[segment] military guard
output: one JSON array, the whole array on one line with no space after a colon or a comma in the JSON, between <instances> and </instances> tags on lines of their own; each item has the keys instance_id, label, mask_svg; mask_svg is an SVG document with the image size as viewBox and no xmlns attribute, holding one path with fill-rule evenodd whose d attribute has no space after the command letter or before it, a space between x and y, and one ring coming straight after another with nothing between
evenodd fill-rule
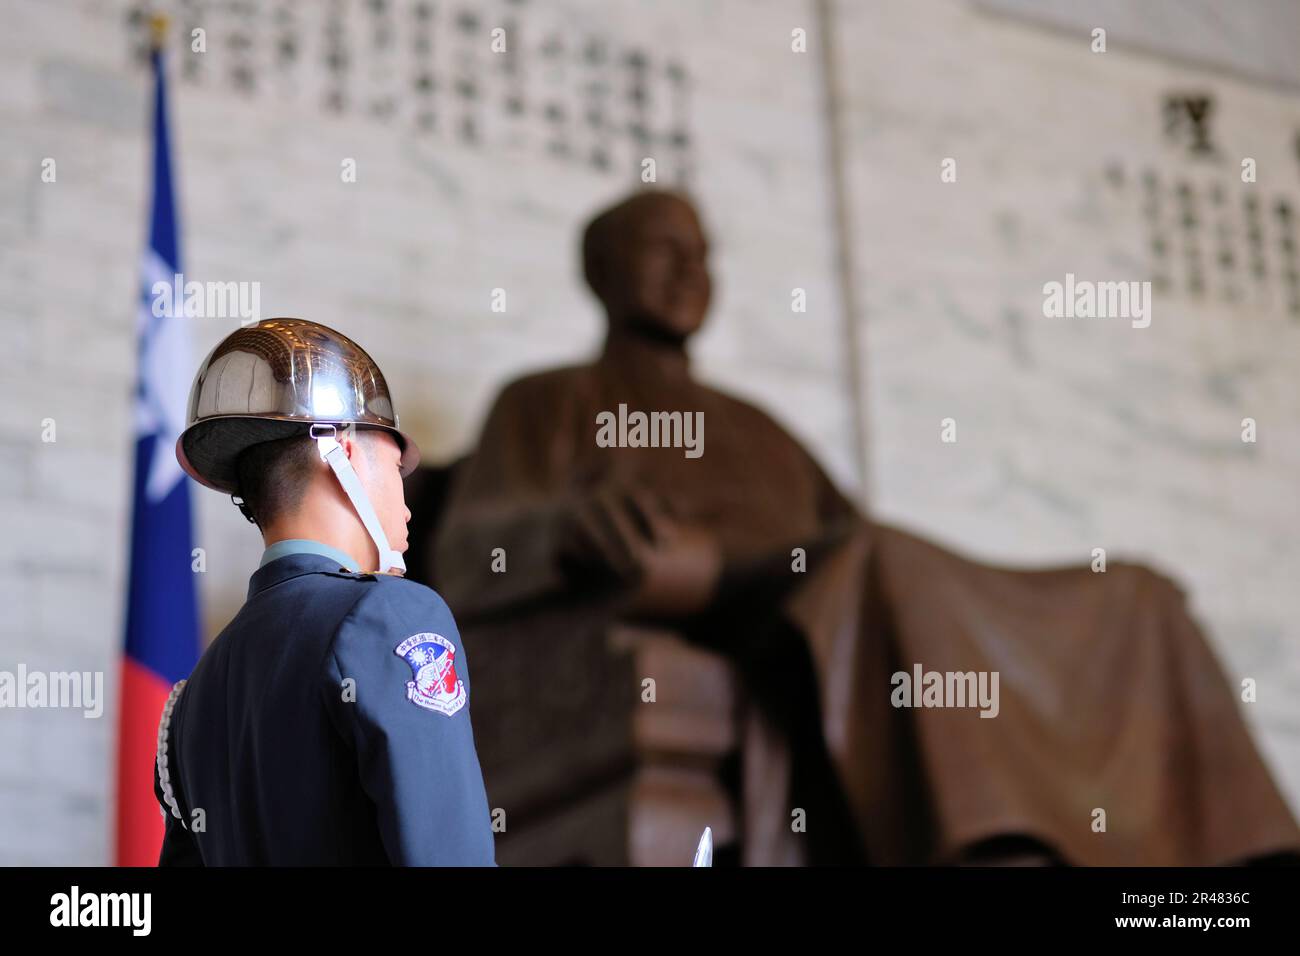
<instances>
[{"instance_id":1,"label":"military guard","mask_svg":"<svg viewBox=\"0 0 1300 956\"><path fill-rule=\"evenodd\" d=\"M184 470L203 485L227 493L261 532L267 548L249 584L246 603L169 696L159 727L155 790L167 822L159 865L495 865L491 821L470 722L468 666L452 612L435 591L401 577L408 519L401 480L418 463L418 449L400 427L383 374L365 351L340 333L308 320L269 319L232 333L214 349L197 372L176 454Z\"/></svg>"}]
</instances>

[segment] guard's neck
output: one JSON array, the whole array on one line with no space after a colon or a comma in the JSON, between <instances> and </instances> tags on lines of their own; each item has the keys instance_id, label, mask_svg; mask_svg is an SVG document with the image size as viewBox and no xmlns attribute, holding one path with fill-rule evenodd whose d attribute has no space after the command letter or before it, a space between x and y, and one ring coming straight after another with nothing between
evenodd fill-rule
<instances>
[{"instance_id":1,"label":"guard's neck","mask_svg":"<svg viewBox=\"0 0 1300 956\"><path fill-rule=\"evenodd\" d=\"M283 516L263 530L264 543L267 547L279 541L294 539L309 539L339 549L350 557L361 572L372 573L379 570L377 550L355 513L349 509L346 513L333 501L322 502L305 499L295 514Z\"/></svg>"}]
</instances>

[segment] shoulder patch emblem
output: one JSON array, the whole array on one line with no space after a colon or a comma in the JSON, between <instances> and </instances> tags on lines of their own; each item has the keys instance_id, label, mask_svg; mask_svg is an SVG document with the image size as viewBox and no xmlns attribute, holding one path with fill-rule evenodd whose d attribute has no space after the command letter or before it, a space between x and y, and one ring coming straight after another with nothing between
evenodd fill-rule
<instances>
[{"instance_id":1,"label":"shoulder patch emblem","mask_svg":"<svg viewBox=\"0 0 1300 956\"><path fill-rule=\"evenodd\" d=\"M440 634L420 633L408 637L395 648L394 653L405 660L412 669L413 679L407 682L407 699L418 706L451 717L465 705L467 697L463 681L459 679L455 667L455 645Z\"/></svg>"}]
</instances>

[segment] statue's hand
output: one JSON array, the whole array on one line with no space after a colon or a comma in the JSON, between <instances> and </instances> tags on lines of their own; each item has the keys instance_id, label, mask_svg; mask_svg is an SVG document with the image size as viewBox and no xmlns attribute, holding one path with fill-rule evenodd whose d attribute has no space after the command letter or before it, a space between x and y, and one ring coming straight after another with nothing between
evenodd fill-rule
<instances>
[{"instance_id":1,"label":"statue's hand","mask_svg":"<svg viewBox=\"0 0 1300 956\"><path fill-rule=\"evenodd\" d=\"M671 523L658 528L656 537L638 552L643 576L632 607L634 611L663 617L683 617L702 611L709 603L714 595L722 567L721 551L713 535L696 527Z\"/></svg>"},{"instance_id":2,"label":"statue's hand","mask_svg":"<svg viewBox=\"0 0 1300 956\"><path fill-rule=\"evenodd\" d=\"M671 516L653 499L638 499L636 503L646 533L635 542L633 553L642 575L631 609L635 612L666 617L683 617L702 611L714 597L723 566L722 552L716 537L701 527L683 522Z\"/></svg>"},{"instance_id":3,"label":"statue's hand","mask_svg":"<svg viewBox=\"0 0 1300 956\"><path fill-rule=\"evenodd\" d=\"M641 575L638 552L649 535L649 527L637 502L647 498L646 493L620 484L606 483L573 495L560 510L557 536L560 560L576 586L600 586L612 581L632 585Z\"/></svg>"},{"instance_id":4,"label":"statue's hand","mask_svg":"<svg viewBox=\"0 0 1300 956\"><path fill-rule=\"evenodd\" d=\"M578 497L565 510L561 536L564 561L574 575L597 581L611 577L635 585L632 612L667 617L687 616L703 609L713 597L722 568L722 553L714 536L698 526L687 524L672 516L664 502L645 488L606 484Z\"/></svg>"}]
</instances>

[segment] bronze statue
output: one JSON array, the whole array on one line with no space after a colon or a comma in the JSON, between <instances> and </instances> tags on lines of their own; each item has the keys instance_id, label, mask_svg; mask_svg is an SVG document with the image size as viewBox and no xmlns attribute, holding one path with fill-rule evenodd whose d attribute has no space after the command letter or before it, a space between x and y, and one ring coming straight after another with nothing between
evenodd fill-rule
<instances>
[{"instance_id":1,"label":"bronze statue","mask_svg":"<svg viewBox=\"0 0 1300 956\"><path fill-rule=\"evenodd\" d=\"M799 443L760 410L695 380L685 346L706 317L711 291L706 240L693 206L681 195L652 191L636 194L593 219L583 241L585 275L609 320L602 354L590 364L532 374L506 386L490 412L476 452L456 478L438 542L436 584L464 621L479 613L507 619L540 601L558 601L584 619L646 617L672 621L694 640L731 656L762 706L765 733L746 741L743 759L767 770L750 775L742 796L744 860L749 863L868 861L881 864L961 862L1010 839L1060 862L1084 864L1218 864L1300 852L1300 832L1248 735L1231 689L1172 582L1137 564L1020 571L983 566L859 514ZM628 422L635 411L660 426L655 443ZM510 556L508 574L493 574L489 555L498 547ZM790 832L793 807L808 811L808 834ZM690 436L703 454L678 446Z\"/></svg>"}]
</instances>

